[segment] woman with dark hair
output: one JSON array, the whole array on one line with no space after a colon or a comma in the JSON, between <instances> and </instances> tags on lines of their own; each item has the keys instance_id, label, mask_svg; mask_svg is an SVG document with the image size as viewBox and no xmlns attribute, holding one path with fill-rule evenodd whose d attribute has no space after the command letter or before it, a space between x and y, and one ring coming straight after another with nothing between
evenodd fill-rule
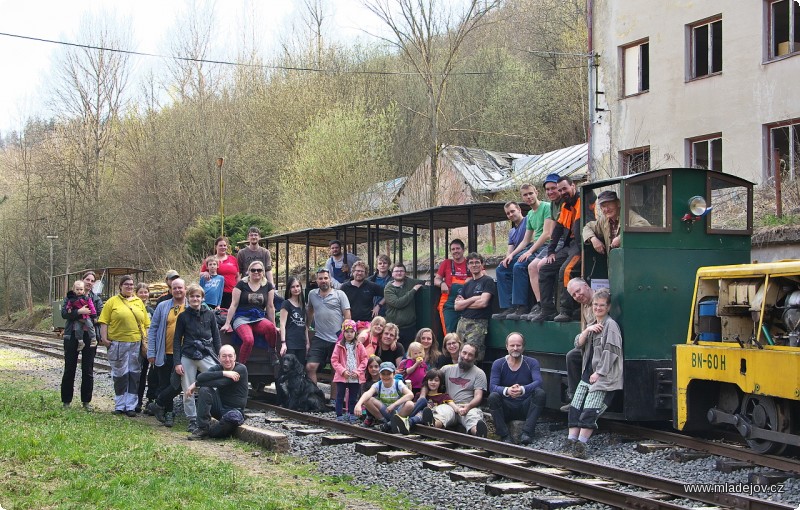
<instances>
[{"instance_id":1,"label":"woman with dark hair","mask_svg":"<svg viewBox=\"0 0 800 510\"><path fill-rule=\"evenodd\" d=\"M233 290L239 280L240 274L240 269L236 257L228 254L228 239L222 235L215 240L215 255L218 262L217 274L223 276L225 280L220 308L229 308L231 303ZM200 277L209 280L211 276L208 271L205 260L201 267Z\"/></svg>"},{"instance_id":2,"label":"woman with dark hair","mask_svg":"<svg viewBox=\"0 0 800 510\"><path fill-rule=\"evenodd\" d=\"M302 286L298 278L291 276L287 280L283 303L279 314L280 318L280 333L281 341L280 354L281 358L288 353L295 355L302 364L306 364L306 355L311 346L306 325L306 312Z\"/></svg>"},{"instance_id":3,"label":"woman with dark hair","mask_svg":"<svg viewBox=\"0 0 800 510\"><path fill-rule=\"evenodd\" d=\"M84 332L84 338L80 339L75 337L73 323L83 315L91 314L87 305L76 310L68 310L66 298L62 304L61 313L62 317L67 321L64 331L64 370L61 386L61 399L64 407L69 407L73 399L74 393L74 385L77 369L79 352L81 359L81 382L80 391L82 407L88 411L92 410L90 403L92 399L94 374L93 369L97 349L97 345L92 346L88 333ZM91 300L94 306L96 315L92 316L95 329L97 316L101 313L103 306L102 299L91 291L97 278L93 271L86 271L82 279L86 298ZM79 340L84 340L84 346L82 350L78 351ZM95 331L94 338L100 338L99 332Z\"/></svg>"},{"instance_id":4,"label":"woman with dark hair","mask_svg":"<svg viewBox=\"0 0 800 510\"><path fill-rule=\"evenodd\" d=\"M139 357L142 342L146 340L146 331L150 324L150 318L143 302L134 292L135 286L132 275L121 276L118 294L112 297L106 302L99 317L101 343L108 349L108 360L111 366L115 395L115 414L125 414L130 417L136 417L135 407L138 401L138 386L141 367Z\"/></svg>"}]
</instances>

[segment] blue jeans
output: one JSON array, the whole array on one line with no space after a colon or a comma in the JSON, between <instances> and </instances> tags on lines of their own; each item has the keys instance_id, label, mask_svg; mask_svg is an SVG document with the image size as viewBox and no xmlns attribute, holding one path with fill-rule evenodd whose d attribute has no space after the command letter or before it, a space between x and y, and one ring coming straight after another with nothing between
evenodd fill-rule
<instances>
[{"instance_id":1,"label":"blue jeans","mask_svg":"<svg viewBox=\"0 0 800 510\"><path fill-rule=\"evenodd\" d=\"M516 275L514 271L514 266L517 264L517 260L522 251L513 258L507 268L500 264L496 267L496 274L498 297L499 307L502 309L506 309L510 307L513 301L512 294L513 283Z\"/></svg>"}]
</instances>

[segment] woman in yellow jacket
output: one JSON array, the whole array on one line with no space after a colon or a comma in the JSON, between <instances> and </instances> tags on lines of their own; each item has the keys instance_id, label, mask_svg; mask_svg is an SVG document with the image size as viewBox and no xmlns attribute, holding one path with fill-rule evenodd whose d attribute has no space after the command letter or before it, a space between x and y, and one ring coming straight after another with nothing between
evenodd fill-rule
<instances>
[{"instance_id":1,"label":"woman in yellow jacket","mask_svg":"<svg viewBox=\"0 0 800 510\"><path fill-rule=\"evenodd\" d=\"M130 417L136 417L135 409L138 399L138 386L141 368L139 354L144 341L146 346L146 332L151 322L144 304L134 293L135 285L132 276L126 275L121 278L119 286L119 294L112 297L105 304L98 320L101 330L101 344L108 348L108 360L111 365L115 396L115 414L125 414Z\"/></svg>"}]
</instances>

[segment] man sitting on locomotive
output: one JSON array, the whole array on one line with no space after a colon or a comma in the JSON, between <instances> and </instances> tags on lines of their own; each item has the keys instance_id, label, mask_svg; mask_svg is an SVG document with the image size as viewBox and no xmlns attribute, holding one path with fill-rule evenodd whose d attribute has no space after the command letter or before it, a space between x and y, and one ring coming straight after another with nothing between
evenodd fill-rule
<instances>
[{"instance_id":1,"label":"man sitting on locomotive","mask_svg":"<svg viewBox=\"0 0 800 510\"><path fill-rule=\"evenodd\" d=\"M623 389L623 360L622 337L618 324L608 315L610 304L610 292L606 289L601 289L594 293L592 300L592 308L595 318L575 339L575 346L581 348L583 356L581 378L570 406L568 418L569 433L565 443L565 451L578 458L586 458L588 441L597 426L597 419L611 402L615 391Z\"/></svg>"},{"instance_id":2,"label":"man sitting on locomotive","mask_svg":"<svg viewBox=\"0 0 800 510\"><path fill-rule=\"evenodd\" d=\"M582 236L585 243L590 244L598 254L606 254L612 249L620 247L620 201L615 191L607 190L600 193L597 198L596 205L602 210L602 216L597 220L586 223L582 231ZM651 225L648 221L632 210L628 210L629 225L638 227Z\"/></svg>"}]
</instances>

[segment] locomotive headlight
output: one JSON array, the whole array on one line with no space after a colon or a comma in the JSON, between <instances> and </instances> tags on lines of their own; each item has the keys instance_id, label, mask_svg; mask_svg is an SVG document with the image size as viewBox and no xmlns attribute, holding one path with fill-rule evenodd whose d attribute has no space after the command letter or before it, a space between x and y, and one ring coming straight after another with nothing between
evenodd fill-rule
<instances>
[{"instance_id":1,"label":"locomotive headlight","mask_svg":"<svg viewBox=\"0 0 800 510\"><path fill-rule=\"evenodd\" d=\"M689 211L692 215L697 216L703 216L707 211L707 203L703 196L695 196L689 199L688 204Z\"/></svg>"}]
</instances>

